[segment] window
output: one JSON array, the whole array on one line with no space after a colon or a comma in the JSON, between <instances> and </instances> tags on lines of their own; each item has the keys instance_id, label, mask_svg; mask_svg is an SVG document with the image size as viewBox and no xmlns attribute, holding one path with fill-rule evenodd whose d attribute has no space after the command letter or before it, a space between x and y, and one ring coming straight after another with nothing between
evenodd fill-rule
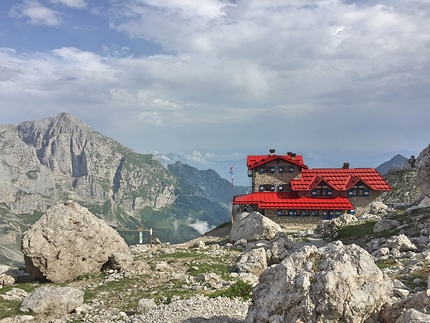
<instances>
[{"instance_id":1,"label":"window","mask_svg":"<svg viewBox=\"0 0 430 323\"><path fill-rule=\"evenodd\" d=\"M278 169L278 171L280 174L284 172L284 167L283 166L279 166Z\"/></svg>"},{"instance_id":2,"label":"window","mask_svg":"<svg viewBox=\"0 0 430 323\"><path fill-rule=\"evenodd\" d=\"M333 193L331 188L327 185L326 184L322 184L317 186L316 186L312 192L312 196L332 196Z\"/></svg>"},{"instance_id":3,"label":"window","mask_svg":"<svg viewBox=\"0 0 430 323\"><path fill-rule=\"evenodd\" d=\"M289 172L292 173L294 172L294 166L290 166L289 168Z\"/></svg>"},{"instance_id":4,"label":"window","mask_svg":"<svg viewBox=\"0 0 430 323\"><path fill-rule=\"evenodd\" d=\"M302 217L309 217L311 215L311 211L309 210L302 210L298 213L300 213Z\"/></svg>"},{"instance_id":5,"label":"window","mask_svg":"<svg viewBox=\"0 0 430 323\"><path fill-rule=\"evenodd\" d=\"M261 184L259 187L259 191L262 192L266 191L270 191L274 192L275 190L275 185L273 184Z\"/></svg>"},{"instance_id":6,"label":"window","mask_svg":"<svg viewBox=\"0 0 430 323\"><path fill-rule=\"evenodd\" d=\"M261 166L259 170L259 172L260 174L269 173L273 174L275 171L275 166Z\"/></svg>"},{"instance_id":7,"label":"window","mask_svg":"<svg viewBox=\"0 0 430 323\"><path fill-rule=\"evenodd\" d=\"M359 183L351 188L348 192L348 196L369 196L370 192L368 188L362 183Z\"/></svg>"},{"instance_id":8,"label":"window","mask_svg":"<svg viewBox=\"0 0 430 323\"><path fill-rule=\"evenodd\" d=\"M291 191L291 185L289 184L279 184L278 189L279 192L287 192Z\"/></svg>"}]
</instances>

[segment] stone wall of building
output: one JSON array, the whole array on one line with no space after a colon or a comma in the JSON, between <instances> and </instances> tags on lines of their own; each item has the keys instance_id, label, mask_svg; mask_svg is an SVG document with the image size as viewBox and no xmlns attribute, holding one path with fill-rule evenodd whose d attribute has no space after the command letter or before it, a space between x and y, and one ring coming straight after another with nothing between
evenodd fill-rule
<instances>
[{"instance_id":1,"label":"stone wall of building","mask_svg":"<svg viewBox=\"0 0 430 323\"><path fill-rule=\"evenodd\" d=\"M369 192L369 196L361 196L349 197L349 199L351 203L355 208L355 214L358 216L369 212L370 206L369 204L374 201L380 199L380 192L378 191L374 191L370 190Z\"/></svg>"},{"instance_id":2,"label":"stone wall of building","mask_svg":"<svg viewBox=\"0 0 430 323\"><path fill-rule=\"evenodd\" d=\"M266 172L260 175L260 167L253 169L253 192L259 192L260 185L269 184L275 184L275 191L278 191L278 184L285 184L290 183L291 180L300 178L301 174L301 169L297 166L282 160L278 160L267 163L263 166L269 168L272 166L274 167L274 173ZM279 171L279 167L283 167L283 171L281 174ZM290 167L294 167L294 170L291 174Z\"/></svg>"}]
</instances>

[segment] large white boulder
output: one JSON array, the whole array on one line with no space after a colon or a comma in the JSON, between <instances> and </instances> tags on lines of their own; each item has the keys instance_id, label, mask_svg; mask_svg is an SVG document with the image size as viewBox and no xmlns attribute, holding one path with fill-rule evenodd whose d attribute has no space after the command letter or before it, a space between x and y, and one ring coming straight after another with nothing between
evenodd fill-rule
<instances>
[{"instance_id":1,"label":"large white boulder","mask_svg":"<svg viewBox=\"0 0 430 323\"><path fill-rule=\"evenodd\" d=\"M393 285L390 279L384 275L376 265L370 255L363 249L355 245L344 245L340 242L335 242L319 249L314 246L305 246L299 251L293 253L279 264L269 268L260 275L258 284L253 291L252 303L245 321L246 323L257 322L346 322L355 323L362 322L374 312L379 310L392 293Z\"/></svg>"},{"instance_id":2,"label":"large white boulder","mask_svg":"<svg viewBox=\"0 0 430 323\"><path fill-rule=\"evenodd\" d=\"M264 216L260 212L255 211L251 213L244 212L236 215L233 222L229 237L230 241L234 243L239 240L244 239L249 242L253 241L262 240L272 240L275 236L277 232L283 232L282 228L276 223Z\"/></svg>"},{"instance_id":3,"label":"large white boulder","mask_svg":"<svg viewBox=\"0 0 430 323\"><path fill-rule=\"evenodd\" d=\"M69 201L54 205L23 235L21 249L24 255L25 265L30 275L37 278L43 278L53 282L63 282L72 280L81 275L99 273L103 265L108 262L110 256L116 253L129 254L129 248L121 236L104 222L96 217L85 208L74 202Z\"/></svg>"}]
</instances>

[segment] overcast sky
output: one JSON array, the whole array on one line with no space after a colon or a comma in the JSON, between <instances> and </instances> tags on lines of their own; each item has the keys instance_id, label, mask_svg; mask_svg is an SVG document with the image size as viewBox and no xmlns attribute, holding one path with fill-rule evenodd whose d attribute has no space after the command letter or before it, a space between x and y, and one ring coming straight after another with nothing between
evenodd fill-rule
<instances>
[{"instance_id":1,"label":"overcast sky","mask_svg":"<svg viewBox=\"0 0 430 323\"><path fill-rule=\"evenodd\" d=\"M0 124L18 124L24 121L53 117L62 112L67 112L82 120L96 130L141 153L170 152L187 155L195 159L238 159L250 154L266 154L271 147L280 155L292 151L321 162L322 167L327 160L340 166L348 160L352 167L378 167L383 154L394 156L398 152L418 155L430 142L430 0L407 1L263 0L0 0Z\"/></svg>"}]
</instances>

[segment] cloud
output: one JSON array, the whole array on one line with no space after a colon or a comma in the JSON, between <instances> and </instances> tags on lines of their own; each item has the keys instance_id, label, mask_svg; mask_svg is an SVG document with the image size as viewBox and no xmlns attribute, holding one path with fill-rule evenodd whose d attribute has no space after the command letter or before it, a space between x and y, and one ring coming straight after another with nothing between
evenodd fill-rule
<instances>
[{"instance_id":1,"label":"cloud","mask_svg":"<svg viewBox=\"0 0 430 323\"><path fill-rule=\"evenodd\" d=\"M81 9L86 8L87 4L86 4L85 0L51 0L52 3L57 4L62 4L67 6L71 8L77 9Z\"/></svg>"},{"instance_id":2,"label":"cloud","mask_svg":"<svg viewBox=\"0 0 430 323\"><path fill-rule=\"evenodd\" d=\"M29 24L39 25L54 26L59 26L62 22L59 13L41 5L37 0L25 0L23 4L16 5L10 10L9 15L14 18L20 18L27 17L31 20L28 21Z\"/></svg>"},{"instance_id":3,"label":"cloud","mask_svg":"<svg viewBox=\"0 0 430 323\"><path fill-rule=\"evenodd\" d=\"M211 230L216 227L214 226L209 226L209 225L206 221L202 221L198 219L195 219L197 220L193 223L190 223L189 226L193 228L195 230L200 234L202 235Z\"/></svg>"},{"instance_id":4,"label":"cloud","mask_svg":"<svg viewBox=\"0 0 430 323\"><path fill-rule=\"evenodd\" d=\"M191 153L193 154L186 155L185 158L190 161L196 162L201 164L206 165L210 164L212 159L214 156L214 154L210 153L206 153L204 154L198 151L195 150Z\"/></svg>"},{"instance_id":5,"label":"cloud","mask_svg":"<svg viewBox=\"0 0 430 323\"><path fill-rule=\"evenodd\" d=\"M243 0L233 1L166 1L124 0L103 10L92 6L108 18L116 44L105 44L99 53L76 46L55 47L51 51L23 52L8 50L0 51L0 103L6 107L20 107L25 116L52 116L60 109L94 121L100 130L140 151L157 150L176 152L188 151L190 160L209 163L211 156L201 152L253 153L261 148L263 154L270 148L301 153L306 149L320 156L323 148L347 149L364 151L385 149L398 150L400 144L421 146L430 133L422 133L428 128L429 110L430 61L429 50L430 9L426 2L376 1L353 2L336 0L324 1L302 0L284 2L272 0L262 1ZM27 1L11 10L15 18L31 17L23 13L26 7L43 7L38 1ZM60 2L71 8L83 7L84 1ZM160 50L156 54L138 50L149 44ZM60 15L51 10L58 23ZM40 110L30 108L37 102ZM117 31L124 37L119 41ZM39 23L50 21L39 18Z\"/></svg>"}]
</instances>

